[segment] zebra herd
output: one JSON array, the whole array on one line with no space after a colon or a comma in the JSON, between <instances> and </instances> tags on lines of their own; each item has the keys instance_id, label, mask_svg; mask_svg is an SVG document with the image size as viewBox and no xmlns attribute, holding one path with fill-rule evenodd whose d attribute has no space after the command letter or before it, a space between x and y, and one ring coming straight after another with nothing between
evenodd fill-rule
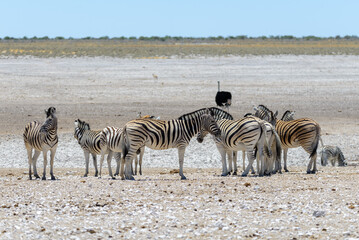
<instances>
[{"instance_id":1,"label":"zebra herd","mask_svg":"<svg viewBox=\"0 0 359 240\"><path fill-rule=\"evenodd\" d=\"M237 151L243 151L243 171L242 176L247 176L251 169L254 174L253 163L257 158L257 171L259 176L274 174L281 171L281 154L283 149L284 163L284 170L288 172L287 163L287 152L289 148L302 147L310 156L310 161L307 168L307 173L317 173L316 161L318 145L320 139L320 125L310 118L293 119L294 112L286 111L281 120L277 119L278 112L274 113L262 104L255 108L255 114L246 114L243 118L236 120L227 112L215 107L201 109L181 116L176 119L167 121L155 119L151 116L140 117L126 123L123 128L109 127L97 131L91 130L89 124L79 119L75 120L75 127L74 136L83 150L85 158L86 166L84 177L88 176L90 155L92 156L95 169L95 176L101 177L103 162L106 154L109 175L114 179L117 174L123 179L134 180L133 174L137 174L137 158L139 154L139 173L142 174L142 163L145 147L157 150L162 150L172 148L177 148L179 161L179 174L182 179L186 179L183 173L184 153L194 135L200 144L208 133L212 135L222 160L222 177L230 174L237 175ZM29 173L29 178L32 179L32 169L35 178L40 178L37 173L36 162L42 151L44 159L44 167L42 179L46 180L47 152L50 151L51 179L55 180L53 169L54 158L58 142L56 108L50 107L46 112L46 120L42 124L36 121L28 123L25 128L23 136L28 155ZM111 160L115 156L117 166L114 176L111 167ZM101 155L100 164L100 170L97 169L97 155ZM247 155L249 165L245 166L245 155ZM135 168L133 168L133 160L135 160ZM343 155L343 166L345 161Z\"/></svg>"}]
</instances>

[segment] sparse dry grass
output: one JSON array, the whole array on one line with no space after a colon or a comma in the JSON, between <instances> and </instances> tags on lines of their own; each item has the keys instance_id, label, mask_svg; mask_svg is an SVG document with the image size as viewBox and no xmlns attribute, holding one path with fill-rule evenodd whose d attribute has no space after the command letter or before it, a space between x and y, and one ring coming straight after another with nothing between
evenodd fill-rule
<instances>
[{"instance_id":1,"label":"sparse dry grass","mask_svg":"<svg viewBox=\"0 0 359 240\"><path fill-rule=\"evenodd\" d=\"M165 58L173 56L187 57L200 55L205 56L247 55L274 55L283 54L306 55L334 55L338 54L359 55L359 41L355 40L319 40L315 41L295 40L269 40L247 39L248 40L194 41L154 41L122 40L22 40L14 40L0 41L0 56L22 56L27 55L41 57L101 56L120 57L143 58Z\"/></svg>"}]
</instances>

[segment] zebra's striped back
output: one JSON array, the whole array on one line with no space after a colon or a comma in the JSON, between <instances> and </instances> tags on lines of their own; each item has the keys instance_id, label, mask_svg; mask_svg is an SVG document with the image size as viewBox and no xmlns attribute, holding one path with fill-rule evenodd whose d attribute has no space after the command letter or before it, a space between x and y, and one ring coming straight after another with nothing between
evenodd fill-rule
<instances>
[{"instance_id":1,"label":"zebra's striped back","mask_svg":"<svg viewBox=\"0 0 359 240\"><path fill-rule=\"evenodd\" d=\"M261 127L258 123L257 119L253 117L244 118L234 121L235 120L222 119L217 122L222 133L222 141L230 148L236 149L237 146L241 143L243 143L247 149L253 149L262 133Z\"/></svg>"},{"instance_id":2,"label":"zebra's striped back","mask_svg":"<svg viewBox=\"0 0 359 240\"><path fill-rule=\"evenodd\" d=\"M312 148L311 154L313 154L313 151L317 149L317 142L314 139L318 139L319 142L320 128L318 123L311 119L307 118L295 119L297 120L288 121L276 120L276 130L281 139L282 147L285 148L293 148L301 146L306 149ZM313 141L316 142L314 145Z\"/></svg>"},{"instance_id":3,"label":"zebra's striped back","mask_svg":"<svg viewBox=\"0 0 359 240\"><path fill-rule=\"evenodd\" d=\"M109 150L116 152L121 152L120 139L121 141L122 132L122 128L111 127L109 126L105 128L104 128L101 133L101 137L100 144L102 148L105 144Z\"/></svg>"},{"instance_id":4,"label":"zebra's striped back","mask_svg":"<svg viewBox=\"0 0 359 240\"><path fill-rule=\"evenodd\" d=\"M211 114L216 121L223 119L226 119L233 120L233 116L227 112L223 110L216 107L212 107L210 108L203 108L190 113L185 114L176 119L181 120L185 120L195 118L204 114L208 113L208 109L210 112L210 116Z\"/></svg>"},{"instance_id":5,"label":"zebra's striped back","mask_svg":"<svg viewBox=\"0 0 359 240\"><path fill-rule=\"evenodd\" d=\"M101 136L101 132L100 130L94 131L95 130L90 130L90 125L87 123L79 119L75 121L75 129L74 136L78 141L78 142L82 149L87 151L91 153L92 154L100 154L101 152L100 140Z\"/></svg>"}]
</instances>

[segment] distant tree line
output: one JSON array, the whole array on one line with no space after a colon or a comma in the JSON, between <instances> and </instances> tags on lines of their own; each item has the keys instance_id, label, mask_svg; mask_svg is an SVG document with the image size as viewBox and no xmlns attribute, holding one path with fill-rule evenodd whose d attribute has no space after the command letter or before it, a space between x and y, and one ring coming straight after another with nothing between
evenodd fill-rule
<instances>
[{"instance_id":1,"label":"distant tree line","mask_svg":"<svg viewBox=\"0 0 359 240\"><path fill-rule=\"evenodd\" d=\"M47 36L41 37L27 37L25 36L21 38L17 38L6 36L4 38L0 38L0 40L67 40L127 40L152 41L169 41L192 40L210 41L227 40L241 40L252 39L265 40L269 39L276 40L309 40L313 41L318 40L342 39L347 40L355 40L359 39L359 37L355 35L348 35L342 36L338 35L333 37L319 37L311 35L307 36L300 37L296 37L291 35L287 35L279 36L281 35L273 36L267 36L251 37L244 35L239 35L237 36L229 36L225 37L221 36L212 37L191 37L171 36L167 36L161 37L157 36L145 37L147 36L134 37L136 36L128 37L113 37L111 38L107 36L103 36L98 38L90 37L90 36L82 38L75 38L71 37L67 38L60 36L55 37L51 38Z\"/></svg>"}]
</instances>

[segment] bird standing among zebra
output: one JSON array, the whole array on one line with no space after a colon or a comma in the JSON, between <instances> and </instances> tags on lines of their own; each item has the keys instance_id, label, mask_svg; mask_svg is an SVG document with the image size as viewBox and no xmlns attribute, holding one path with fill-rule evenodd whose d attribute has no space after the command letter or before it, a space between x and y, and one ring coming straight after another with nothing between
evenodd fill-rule
<instances>
[{"instance_id":1,"label":"bird standing among zebra","mask_svg":"<svg viewBox=\"0 0 359 240\"><path fill-rule=\"evenodd\" d=\"M48 151L50 151L50 170L51 180L56 180L56 179L53 173L53 169L54 159L58 143L57 129L57 125L56 108L51 106L48 110L45 110L46 116L45 122L41 124L40 122L36 121L31 122L26 125L23 135L25 146L27 150L29 169L29 179L32 180L32 173L31 169L32 165L33 167L34 178L40 178L37 172L36 163L39 156L42 151L43 155L44 161L43 171L43 175L42 180L46 180L47 154ZM34 154L32 154L34 149Z\"/></svg>"},{"instance_id":2,"label":"bird standing among zebra","mask_svg":"<svg viewBox=\"0 0 359 240\"><path fill-rule=\"evenodd\" d=\"M182 180L186 179L183 173L184 153L192 137L194 137L200 130L205 130L217 137L220 137L220 130L214 118L210 115L210 111L208 110L203 114L197 114L194 112L188 114L181 120L173 119L175 120L165 121L150 119L138 119L130 121L124 125L122 139L121 139L123 150L122 149L126 163L125 174L123 174L123 168L121 168L121 175L127 179L134 180L134 179L131 173L130 165L138 149L144 146L157 150L162 150L172 148L178 148L179 164L179 174Z\"/></svg>"},{"instance_id":3,"label":"bird standing among zebra","mask_svg":"<svg viewBox=\"0 0 359 240\"><path fill-rule=\"evenodd\" d=\"M224 91L220 91L220 81L218 81L218 91L215 98L215 103L216 101L217 106L224 108L224 107L227 108L227 112L229 109L230 104L231 106L232 98L232 94L230 92Z\"/></svg>"}]
</instances>

